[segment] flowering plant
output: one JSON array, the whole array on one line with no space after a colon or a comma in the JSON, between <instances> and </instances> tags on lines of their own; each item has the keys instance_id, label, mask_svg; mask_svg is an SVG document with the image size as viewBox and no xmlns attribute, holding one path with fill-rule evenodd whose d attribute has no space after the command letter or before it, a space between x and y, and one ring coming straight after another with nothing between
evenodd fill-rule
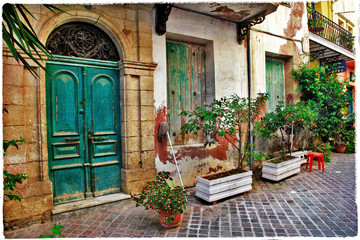
<instances>
[{"instance_id":1,"label":"flowering plant","mask_svg":"<svg viewBox=\"0 0 360 240\"><path fill-rule=\"evenodd\" d=\"M165 215L164 219L164 223L169 223L173 222L175 218L175 214L182 213L186 209L187 195L184 189L179 186L175 186L169 172L162 171L158 173L155 181L148 182L146 186L143 189L141 194L139 198L135 198L136 203L136 207L140 206L140 205L144 206L146 210L152 209L158 212L159 214L164 213ZM167 180L171 181L172 187L169 186Z\"/></svg>"}]
</instances>

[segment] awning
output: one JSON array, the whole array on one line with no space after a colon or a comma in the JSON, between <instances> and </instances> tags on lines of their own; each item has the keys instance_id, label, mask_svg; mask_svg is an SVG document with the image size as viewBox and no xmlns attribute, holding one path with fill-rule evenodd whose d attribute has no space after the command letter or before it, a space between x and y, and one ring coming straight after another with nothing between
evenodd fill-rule
<instances>
[{"instance_id":1,"label":"awning","mask_svg":"<svg viewBox=\"0 0 360 240\"><path fill-rule=\"evenodd\" d=\"M317 59L323 64L340 60L351 61L355 59L355 54L352 52L323 38L314 34L310 32L309 34L310 44L310 50L311 56Z\"/></svg>"}]
</instances>

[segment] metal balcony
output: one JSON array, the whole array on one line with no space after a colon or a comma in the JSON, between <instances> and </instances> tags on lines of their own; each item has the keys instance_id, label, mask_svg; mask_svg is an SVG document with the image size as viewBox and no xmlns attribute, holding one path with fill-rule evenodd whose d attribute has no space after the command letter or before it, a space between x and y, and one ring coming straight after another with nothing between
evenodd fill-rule
<instances>
[{"instance_id":1,"label":"metal balcony","mask_svg":"<svg viewBox=\"0 0 360 240\"><path fill-rule=\"evenodd\" d=\"M347 50L354 53L354 37L351 35L353 34L323 15L312 8L308 6L308 25L309 31Z\"/></svg>"}]
</instances>

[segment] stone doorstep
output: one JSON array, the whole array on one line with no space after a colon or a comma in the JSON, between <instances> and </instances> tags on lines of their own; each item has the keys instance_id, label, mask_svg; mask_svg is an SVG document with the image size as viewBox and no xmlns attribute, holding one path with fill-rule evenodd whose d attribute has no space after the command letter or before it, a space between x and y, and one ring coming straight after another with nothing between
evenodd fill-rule
<instances>
[{"instance_id":1,"label":"stone doorstep","mask_svg":"<svg viewBox=\"0 0 360 240\"><path fill-rule=\"evenodd\" d=\"M131 198L131 196L127 194L121 193L114 193L116 194L111 194L103 196L97 197L92 198L84 200L72 202L58 205L56 205L52 211L52 214L55 215L74 211L82 209L89 208L114 202L126 200Z\"/></svg>"}]
</instances>

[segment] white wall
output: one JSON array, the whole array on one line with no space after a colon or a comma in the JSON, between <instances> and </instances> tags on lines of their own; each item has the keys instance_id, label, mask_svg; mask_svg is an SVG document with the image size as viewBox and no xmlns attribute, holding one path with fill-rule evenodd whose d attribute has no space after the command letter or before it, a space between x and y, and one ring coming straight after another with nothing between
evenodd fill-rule
<instances>
[{"instance_id":1,"label":"white wall","mask_svg":"<svg viewBox=\"0 0 360 240\"><path fill-rule=\"evenodd\" d=\"M305 2L299 4L292 8L280 5L277 10L277 11L267 16L266 17L264 22L258 25L253 26L251 32L251 43L252 65L252 79L253 84L252 91L253 96L260 92L266 92L266 66L265 61L267 55L273 56L289 60L294 67L299 64L300 61L307 61L309 57L300 57L300 54L309 53L309 40L307 24L307 15ZM300 4L304 4L301 9ZM301 13L300 9L304 11Z\"/></svg>"},{"instance_id":2,"label":"white wall","mask_svg":"<svg viewBox=\"0 0 360 240\"><path fill-rule=\"evenodd\" d=\"M165 121L164 110L167 104L166 49L166 39L178 40L203 44L206 46L206 88L211 87L213 92L211 96L207 96L207 101L211 101L215 98L219 99L223 96L228 96L235 93L244 97L248 96L247 64L246 49L243 44L239 45L236 40L236 24L202 15L182 10L173 7L166 25L167 29L167 33L162 36L158 36L153 27L153 60L158 64L154 74L155 118L159 118ZM176 147L174 153L178 156L184 156L177 159L182 177L185 186L194 186L196 176L209 173L210 169L217 169L228 170L232 169L236 166L234 161L230 159L224 160L217 159L209 154L215 146L204 148L199 146L191 146L192 151L200 154L193 157L188 152L190 148ZM156 150L155 155L155 160L157 171L169 171L175 174L173 178L177 181L175 165L166 160L160 159L159 155L164 156L160 153L167 146L162 146L161 150ZM173 158L168 147L166 155L171 157L165 159ZM155 17L155 9L153 9L153 24ZM159 144L156 141L156 149ZM206 152L205 158L202 153Z\"/></svg>"},{"instance_id":3,"label":"white wall","mask_svg":"<svg viewBox=\"0 0 360 240\"><path fill-rule=\"evenodd\" d=\"M213 60L213 69L206 69L211 72L207 73L208 80L215 82L215 97L218 98L236 93L242 96L247 96L247 79L246 56L246 50L243 45L239 45L236 41L236 24L215 19L210 17L182 10L173 7L166 25L167 29L167 33L159 37L153 29L153 59L158 65L154 73L155 89L155 107L158 108L166 104L166 37L182 40L188 40L206 44L207 48L207 57L209 61ZM155 11L153 8L153 16Z\"/></svg>"}]
</instances>

